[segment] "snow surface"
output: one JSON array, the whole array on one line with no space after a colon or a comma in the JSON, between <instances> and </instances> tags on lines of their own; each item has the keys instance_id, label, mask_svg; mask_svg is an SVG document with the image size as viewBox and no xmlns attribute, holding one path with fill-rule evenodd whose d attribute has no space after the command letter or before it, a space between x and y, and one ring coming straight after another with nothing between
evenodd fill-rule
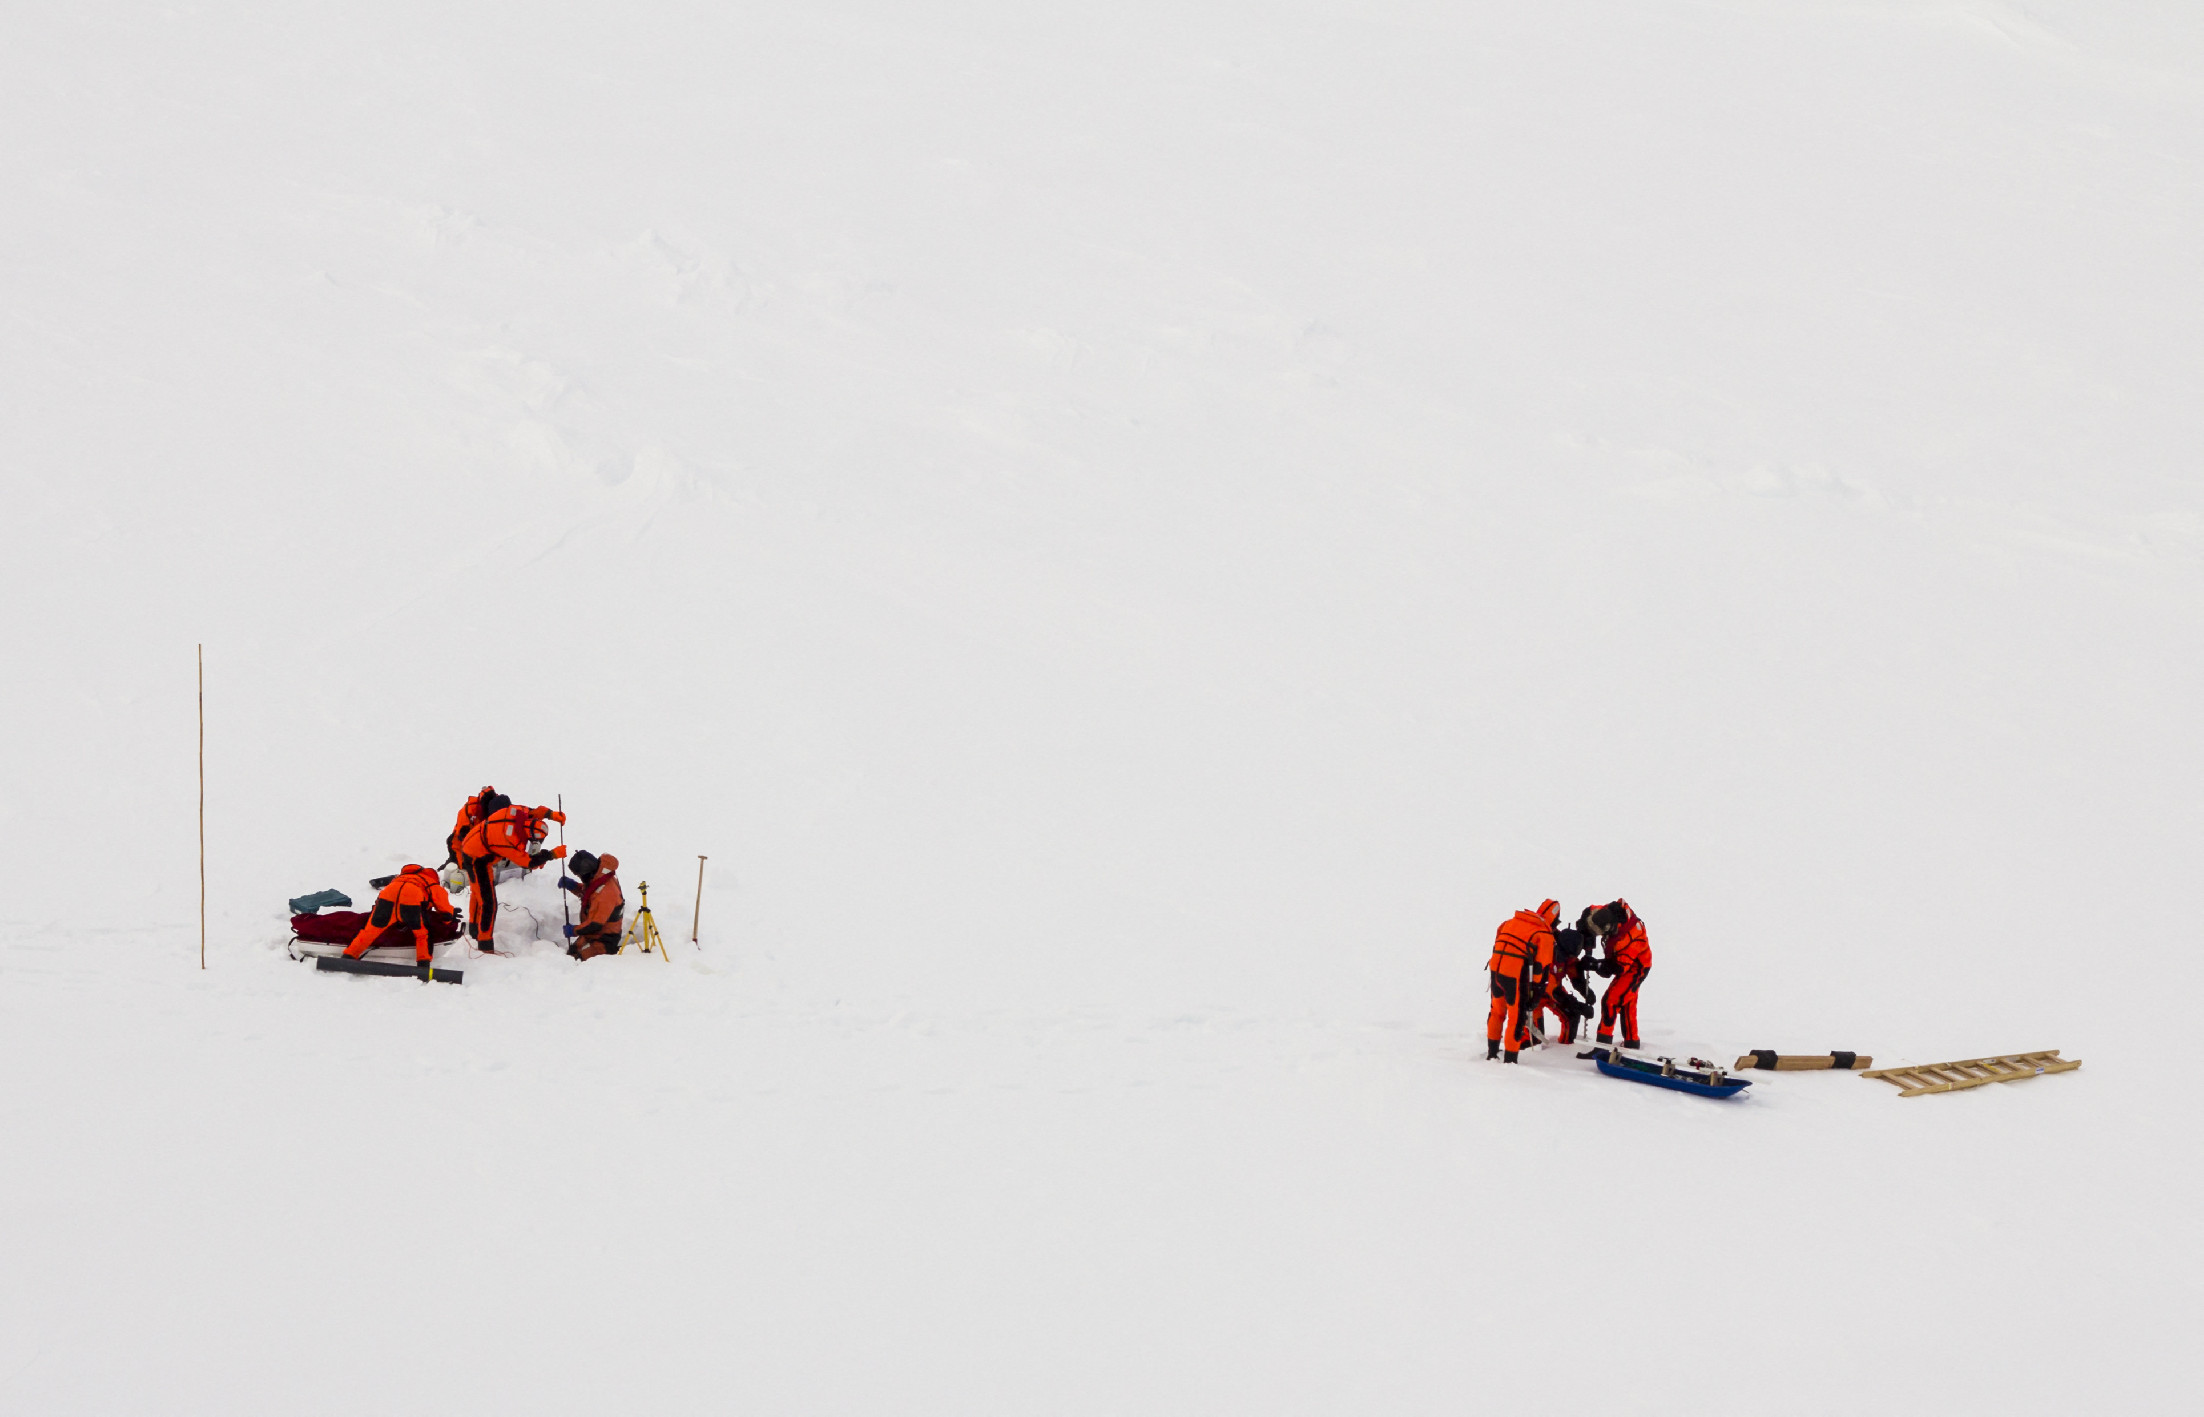
<instances>
[{"instance_id":1,"label":"snow surface","mask_svg":"<svg viewBox=\"0 0 2204 1417\"><path fill-rule=\"evenodd\" d=\"M15 884L0 912L0 1409L12 1412L2077 1412L2185 1410L2200 1388L2199 1112L2179 1032L2196 969L2204 619L2204 10L2185 0L1595 0L1123 5L11 3L0 11L1 840ZM282 953L284 898L436 859L458 801L484 782L570 810L571 838L652 883L674 955L572 964L540 940L446 988L317 974ZM1857 1049L1892 1064L2059 1046L2080 1072L1917 1101L1843 1074L1779 1074L1723 1105L1601 1079L1556 1048L1506 1071L1480 1061L1484 952L1511 910L1622 893L1650 922L1647 1040L1660 1052ZM198 970L192 645L207 645L209 968Z\"/></svg>"}]
</instances>

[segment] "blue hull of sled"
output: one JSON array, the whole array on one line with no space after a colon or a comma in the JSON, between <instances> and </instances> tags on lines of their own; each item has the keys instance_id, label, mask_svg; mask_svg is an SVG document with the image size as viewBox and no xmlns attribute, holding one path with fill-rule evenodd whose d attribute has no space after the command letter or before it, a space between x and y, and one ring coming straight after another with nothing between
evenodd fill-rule
<instances>
[{"instance_id":1,"label":"blue hull of sled","mask_svg":"<svg viewBox=\"0 0 2204 1417\"><path fill-rule=\"evenodd\" d=\"M1725 1098L1733 1096L1752 1085L1749 1080L1731 1079L1717 1086L1685 1076L1666 1076L1653 1068L1613 1064L1603 1058L1595 1061L1599 1071L1609 1076L1662 1087L1704 1097Z\"/></svg>"}]
</instances>

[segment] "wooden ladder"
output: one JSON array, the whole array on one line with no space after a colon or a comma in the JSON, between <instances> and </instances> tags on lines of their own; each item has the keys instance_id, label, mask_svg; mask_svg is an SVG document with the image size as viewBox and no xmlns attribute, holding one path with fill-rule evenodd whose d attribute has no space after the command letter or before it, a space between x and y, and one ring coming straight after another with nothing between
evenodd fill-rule
<instances>
[{"instance_id":1,"label":"wooden ladder","mask_svg":"<svg viewBox=\"0 0 2204 1417\"><path fill-rule=\"evenodd\" d=\"M1861 1072L1860 1077L1884 1079L1899 1087L1901 1098L1956 1091L1994 1083L2010 1082L2049 1073L2079 1069L2082 1060L2063 1060L2056 1049L2036 1052Z\"/></svg>"}]
</instances>

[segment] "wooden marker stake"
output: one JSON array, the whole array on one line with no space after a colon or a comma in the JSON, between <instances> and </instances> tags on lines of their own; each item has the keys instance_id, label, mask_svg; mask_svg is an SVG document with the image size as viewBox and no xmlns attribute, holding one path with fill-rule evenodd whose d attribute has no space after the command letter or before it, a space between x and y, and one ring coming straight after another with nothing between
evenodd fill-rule
<instances>
[{"instance_id":1,"label":"wooden marker stake","mask_svg":"<svg viewBox=\"0 0 2204 1417\"><path fill-rule=\"evenodd\" d=\"M696 898L692 920L692 945L700 950L699 929L701 902L701 894L706 856L699 854L699 874Z\"/></svg>"},{"instance_id":2,"label":"wooden marker stake","mask_svg":"<svg viewBox=\"0 0 2204 1417\"><path fill-rule=\"evenodd\" d=\"M199 850L201 950L200 964L203 971L206 967L206 888L204 815L205 793L204 756L204 689L203 642L197 646L198 668L198 766L199 788L198 819Z\"/></svg>"}]
</instances>

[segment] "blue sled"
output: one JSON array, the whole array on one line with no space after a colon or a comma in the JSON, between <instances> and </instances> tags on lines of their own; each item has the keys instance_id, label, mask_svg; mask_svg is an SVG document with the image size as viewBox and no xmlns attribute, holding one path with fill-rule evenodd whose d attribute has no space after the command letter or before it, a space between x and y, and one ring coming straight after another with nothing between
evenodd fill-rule
<instances>
[{"instance_id":1,"label":"blue sled","mask_svg":"<svg viewBox=\"0 0 2204 1417\"><path fill-rule=\"evenodd\" d=\"M1664 1074L1658 1063L1624 1057L1619 1050L1595 1050L1578 1056L1594 1059L1599 1071L1608 1076L1654 1085L1705 1097L1722 1098L1732 1097L1751 1085L1749 1080L1724 1077L1718 1084L1706 1073L1680 1068L1671 1074Z\"/></svg>"}]
</instances>

